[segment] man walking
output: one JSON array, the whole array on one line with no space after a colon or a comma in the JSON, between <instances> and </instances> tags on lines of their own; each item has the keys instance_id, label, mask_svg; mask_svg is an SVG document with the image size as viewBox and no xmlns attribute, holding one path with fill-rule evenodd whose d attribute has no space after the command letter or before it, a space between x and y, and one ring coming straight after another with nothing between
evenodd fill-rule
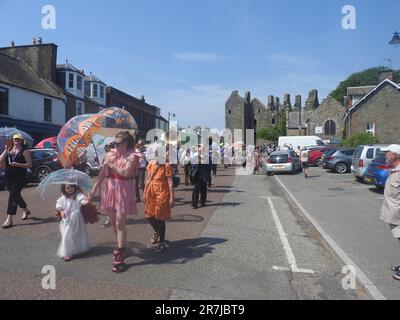
<instances>
[{"instance_id":1,"label":"man walking","mask_svg":"<svg viewBox=\"0 0 400 320\"><path fill-rule=\"evenodd\" d=\"M306 179L307 177L308 179L309 169L309 153L305 146L303 148L300 155L301 164L302 170L303 168L303 173Z\"/></svg>"},{"instance_id":2,"label":"man walking","mask_svg":"<svg viewBox=\"0 0 400 320\"><path fill-rule=\"evenodd\" d=\"M192 207L197 210L198 206L199 197L200 195L200 201L201 207L205 206L207 198L207 184L210 178L210 174L211 172L210 168L210 164L205 164L205 157L209 156L206 154L203 146L199 145L198 152L195 156L198 158L194 161L192 161L192 172L194 187L192 195Z\"/></svg>"},{"instance_id":3,"label":"man walking","mask_svg":"<svg viewBox=\"0 0 400 320\"><path fill-rule=\"evenodd\" d=\"M391 167L388 178L386 182L384 194L384 200L381 211L380 219L388 224L394 237L400 241L400 145L392 145L381 149L385 154L387 162L391 164ZM400 266L392 267L392 271L395 272L394 279L400 281Z\"/></svg>"}]
</instances>

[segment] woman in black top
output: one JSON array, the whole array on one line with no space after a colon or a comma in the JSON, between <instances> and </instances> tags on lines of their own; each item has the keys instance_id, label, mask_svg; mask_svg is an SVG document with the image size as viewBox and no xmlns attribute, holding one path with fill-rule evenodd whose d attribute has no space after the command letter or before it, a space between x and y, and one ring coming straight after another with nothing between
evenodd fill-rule
<instances>
[{"instance_id":1,"label":"woman in black top","mask_svg":"<svg viewBox=\"0 0 400 320\"><path fill-rule=\"evenodd\" d=\"M12 216L16 215L18 206L24 210L24 214L22 218L24 220L28 219L30 212L21 194L22 189L26 183L27 169L32 167L32 162L29 149L26 148L23 137L19 134L15 134L13 137L13 144L12 148L6 148L0 157L0 163L6 162L6 174L8 182L8 188L10 193L9 197L6 222L3 224L3 228L8 228L12 227Z\"/></svg>"}]
</instances>

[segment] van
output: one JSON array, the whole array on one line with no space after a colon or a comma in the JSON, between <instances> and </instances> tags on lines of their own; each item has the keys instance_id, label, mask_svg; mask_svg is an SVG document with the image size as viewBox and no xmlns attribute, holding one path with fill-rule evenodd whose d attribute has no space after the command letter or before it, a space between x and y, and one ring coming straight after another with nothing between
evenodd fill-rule
<instances>
[{"instance_id":1,"label":"van","mask_svg":"<svg viewBox=\"0 0 400 320\"><path fill-rule=\"evenodd\" d=\"M323 140L316 136L283 136L279 138L278 146L282 148L285 144L289 145L291 144L292 145L294 150L296 150L298 146L302 149L303 147L316 146L324 146L326 145Z\"/></svg>"},{"instance_id":2,"label":"van","mask_svg":"<svg viewBox=\"0 0 400 320\"><path fill-rule=\"evenodd\" d=\"M353 156L351 170L352 173L357 180L361 180L365 181L365 176L366 170L369 165L377 155L381 149L389 145L381 144L376 144L374 145L362 145L356 148L356 150Z\"/></svg>"}]
</instances>

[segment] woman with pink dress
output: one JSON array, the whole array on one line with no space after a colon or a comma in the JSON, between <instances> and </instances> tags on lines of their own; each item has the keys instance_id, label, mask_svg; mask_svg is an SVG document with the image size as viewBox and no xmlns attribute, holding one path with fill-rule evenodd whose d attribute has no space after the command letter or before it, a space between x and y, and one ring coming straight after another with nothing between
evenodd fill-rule
<instances>
[{"instance_id":1,"label":"woman with pink dress","mask_svg":"<svg viewBox=\"0 0 400 320\"><path fill-rule=\"evenodd\" d=\"M133 177L138 164L137 156L134 152L135 141L132 135L128 131L117 134L115 141L115 149L110 150L106 155L104 160L104 164L90 194L91 199L104 180L101 204L101 209L106 210L111 221L117 242L117 247L114 251L113 273L122 271L125 265L125 252L127 237L126 219L128 215L136 215L138 212L134 195L135 193L135 183Z\"/></svg>"}]
</instances>

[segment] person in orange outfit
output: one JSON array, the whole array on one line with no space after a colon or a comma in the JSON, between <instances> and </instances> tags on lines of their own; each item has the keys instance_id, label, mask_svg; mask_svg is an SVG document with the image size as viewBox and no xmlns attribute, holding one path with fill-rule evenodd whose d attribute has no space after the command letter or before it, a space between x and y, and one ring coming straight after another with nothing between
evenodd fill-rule
<instances>
[{"instance_id":1,"label":"person in orange outfit","mask_svg":"<svg viewBox=\"0 0 400 320\"><path fill-rule=\"evenodd\" d=\"M160 253L164 252L166 248L165 244L166 222L171 216L171 210L174 206L173 166L167 162L164 164L160 164L159 160L151 160L147 168L147 179L143 196L143 202L145 205L145 215L155 232L151 240L152 244L158 244L156 251Z\"/></svg>"}]
</instances>

